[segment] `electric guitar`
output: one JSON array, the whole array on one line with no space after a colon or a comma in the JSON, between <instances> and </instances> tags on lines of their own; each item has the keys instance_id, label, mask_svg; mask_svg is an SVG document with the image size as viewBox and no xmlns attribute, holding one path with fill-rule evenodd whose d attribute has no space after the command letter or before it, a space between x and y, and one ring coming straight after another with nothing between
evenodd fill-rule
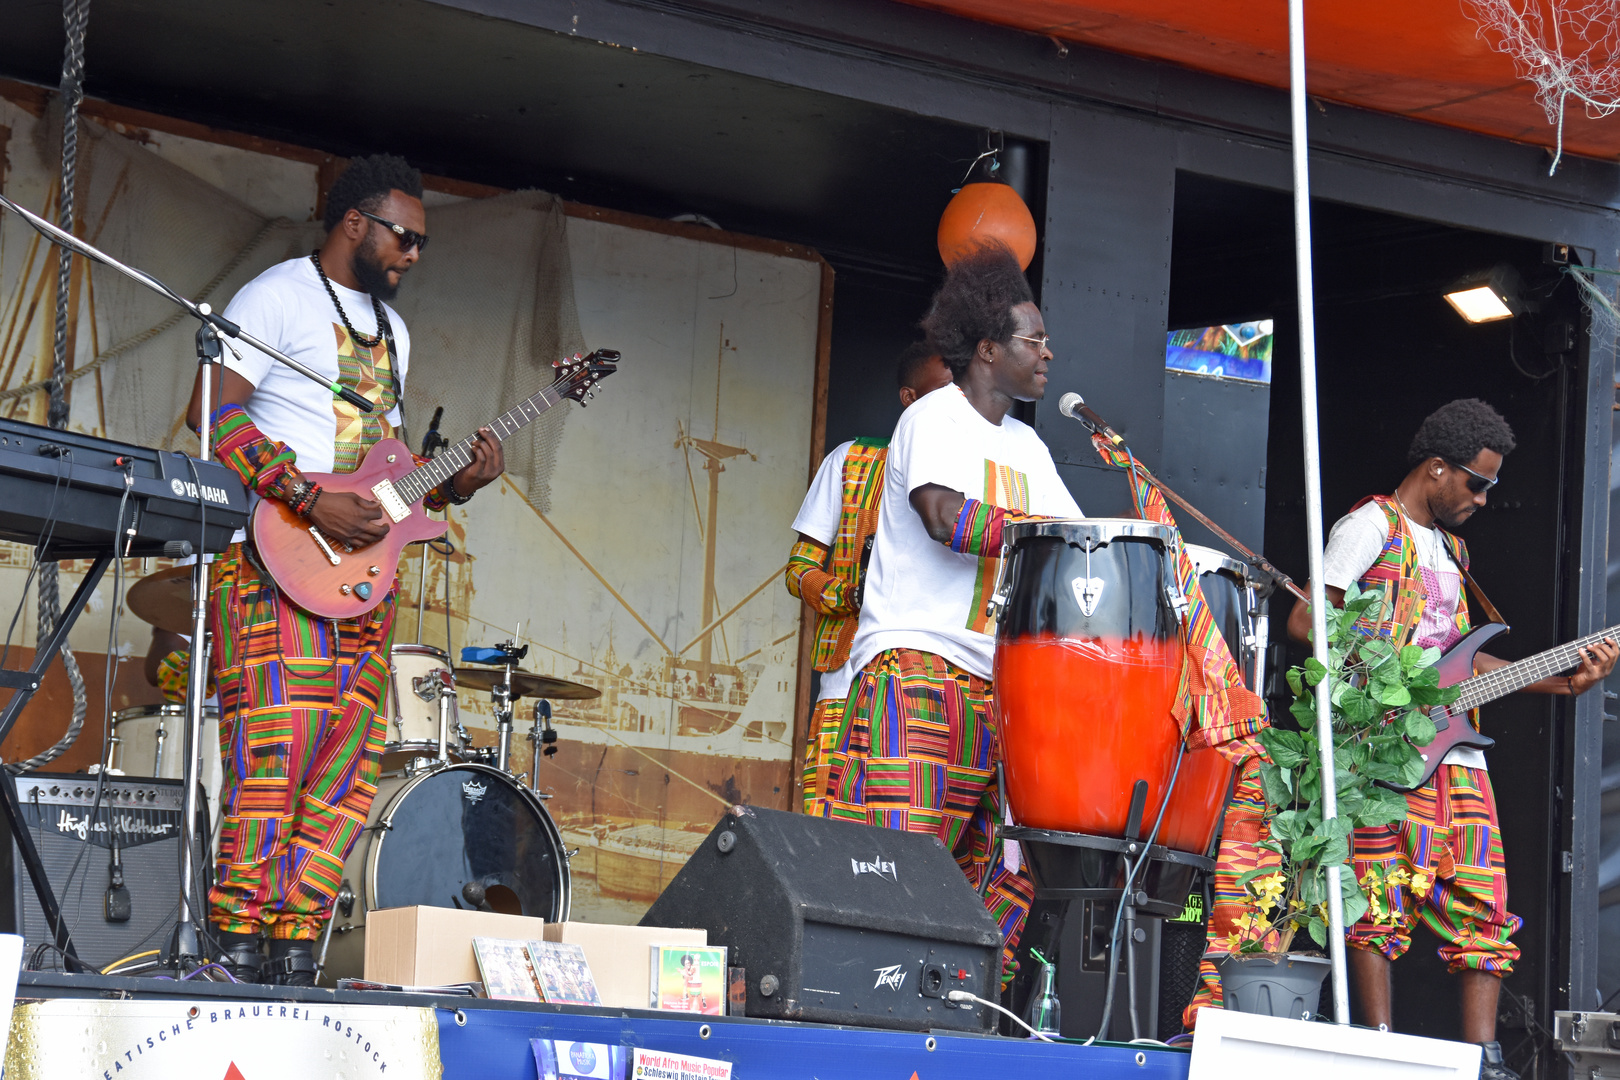
<instances>
[{"instance_id":1,"label":"electric guitar","mask_svg":"<svg viewBox=\"0 0 1620 1080\"><path fill-rule=\"evenodd\" d=\"M1425 766L1420 781L1411 787L1382 782L1382 786L1408 792L1430 781L1451 748L1462 746L1486 749L1494 745L1494 740L1476 731L1468 721L1467 712L1549 676L1568 671L1583 662L1582 650L1609 638L1620 640L1620 627L1612 627L1480 675L1473 675L1475 657L1486 642L1509 628L1500 623L1489 623L1471 631L1437 661L1440 687L1458 686L1461 695L1450 705L1429 707L1428 716L1437 728L1434 741L1419 749Z\"/></svg>"},{"instance_id":2,"label":"electric guitar","mask_svg":"<svg viewBox=\"0 0 1620 1080\"><path fill-rule=\"evenodd\" d=\"M250 535L261 566L290 600L314 615L334 619L353 619L375 608L393 586L402 550L409 543L435 539L447 531L447 521L430 519L420 506L426 495L470 463L473 436L447 449L437 458L417 467L410 449L397 440L385 439L372 446L357 470L345 474L305 473L306 477L328 491L349 492L378 501L391 525L387 535L371 544L355 548L325 537L308 519L297 516L283 500L259 500L250 520ZM552 364L558 371L556 381L487 425L499 440L507 437L570 397L584 406L601 380L617 370L618 351L598 350L589 355Z\"/></svg>"}]
</instances>

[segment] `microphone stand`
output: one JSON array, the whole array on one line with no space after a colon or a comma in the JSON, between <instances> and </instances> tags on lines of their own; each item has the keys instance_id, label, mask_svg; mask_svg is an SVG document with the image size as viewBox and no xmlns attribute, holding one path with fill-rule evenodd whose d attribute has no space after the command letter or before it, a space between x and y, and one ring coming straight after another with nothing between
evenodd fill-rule
<instances>
[{"instance_id":1,"label":"microphone stand","mask_svg":"<svg viewBox=\"0 0 1620 1080\"><path fill-rule=\"evenodd\" d=\"M181 307L199 322L196 338L197 361L200 367L200 421L198 434L201 460L211 459L210 417L212 409L211 368L220 362L223 334L248 344L325 388L363 412L372 412L372 404L361 395L342 386L264 342L213 311L209 305L196 303L181 295L151 275L127 265L1 195L0 207L20 216L47 239L88 260L111 268ZM199 806L199 762L204 699L207 683L206 605L210 556L199 546L192 574L193 605L183 777L185 786L179 915L175 931L175 949L170 959L176 968L199 966L205 958L198 929L200 912L194 911L191 890L196 878L196 823Z\"/></svg>"},{"instance_id":2,"label":"microphone stand","mask_svg":"<svg viewBox=\"0 0 1620 1080\"><path fill-rule=\"evenodd\" d=\"M416 633L416 644L420 645L422 642L425 613L425 590L427 558L433 542L429 541L423 543L419 575L418 604L418 621ZM438 427L444 408L439 405L422 442L422 456L431 460L439 449L448 445L448 440L438 432ZM448 658L449 642L447 637L446 655Z\"/></svg>"},{"instance_id":3,"label":"microphone stand","mask_svg":"<svg viewBox=\"0 0 1620 1080\"><path fill-rule=\"evenodd\" d=\"M1135 463L1142 478L1179 506L1231 547L1249 564L1301 600L1309 604L1309 597L1294 581L1263 556L1252 551L1155 476L1139 463ZM1059 411L1064 416L1078 421L1089 430L1119 447L1124 448L1124 439L1087 405L1078 393L1064 394L1059 403Z\"/></svg>"}]
</instances>

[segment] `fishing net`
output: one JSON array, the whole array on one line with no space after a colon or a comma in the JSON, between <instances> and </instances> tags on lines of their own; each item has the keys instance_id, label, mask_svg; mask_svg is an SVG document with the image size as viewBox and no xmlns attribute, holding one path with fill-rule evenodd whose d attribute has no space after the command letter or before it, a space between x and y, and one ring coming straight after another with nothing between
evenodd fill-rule
<instances>
[{"instance_id":1,"label":"fishing net","mask_svg":"<svg viewBox=\"0 0 1620 1080\"><path fill-rule=\"evenodd\" d=\"M1620 7L1613 0L1463 0L1463 8L1479 26L1479 36L1495 50L1512 58L1518 75L1536 86L1536 98L1557 130L1557 146L1549 174L1555 172L1561 159L1566 110L1572 98L1592 118L1605 117L1620 109Z\"/></svg>"}]
</instances>

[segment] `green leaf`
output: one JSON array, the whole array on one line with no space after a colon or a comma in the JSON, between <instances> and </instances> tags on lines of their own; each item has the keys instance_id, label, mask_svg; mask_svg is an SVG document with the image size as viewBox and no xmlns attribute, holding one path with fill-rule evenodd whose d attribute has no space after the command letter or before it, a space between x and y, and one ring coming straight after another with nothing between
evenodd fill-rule
<instances>
[{"instance_id":1,"label":"green leaf","mask_svg":"<svg viewBox=\"0 0 1620 1080\"><path fill-rule=\"evenodd\" d=\"M1369 905L1352 872L1341 872L1340 878L1344 925L1348 928L1361 919L1368 910Z\"/></svg>"},{"instance_id":2,"label":"green leaf","mask_svg":"<svg viewBox=\"0 0 1620 1080\"><path fill-rule=\"evenodd\" d=\"M1239 876L1236 883L1239 888L1245 887L1254 879L1276 872L1277 866L1263 866L1245 872Z\"/></svg>"},{"instance_id":3,"label":"green leaf","mask_svg":"<svg viewBox=\"0 0 1620 1080\"><path fill-rule=\"evenodd\" d=\"M1327 929L1326 925L1320 917L1312 915L1308 919L1306 923L1307 932L1319 947L1326 947L1326 939Z\"/></svg>"},{"instance_id":4,"label":"green leaf","mask_svg":"<svg viewBox=\"0 0 1620 1080\"><path fill-rule=\"evenodd\" d=\"M1304 864L1313 859L1322 849L1328 839L1315 835L1307 835L1295 840L1290 849L1289 858L1297 865Z\"/></svg>"},{"instance_id":5,"label":"green leaf","mask_svg":"<svg viewBox=\"0 0 1620 1080\"><path fill-rule=\"evenodd\" d=\"M1432 720L1424 713L1414 710L1404 715L1398 725L1403 735L1415 746L1427 746L1433 742L1437 734L1437 730Z\"/></svg>"},{"instance_id":6,"label":"green leaf","mask_svg":"<svg viewBox=\"0 0 1620 1080\"><path fill-rule=\"evenodd\" d=\"M1274 728L1268 728L1261 731L1258 736L1259 740L1266 749L1273 762L1285 769L1296 769L1303 761L1303 740L1300 734Z\"/></svg>"},{"instance_id":7,"label":"green leaf","mask_svg":"<svg viewBox=\"0 0 1620 1080\"><path fill-rule=\"evenodd\" d=\"M1286 681L1291 691L1297 696L1302 695L1304 691L1299 668L1290 668L1285 674Z\"/></svg>"},{"instance_id":8,"label":"green leaf","mask_svg":"<svg viewBox=\"0 0 1620 1080\"><path fill-rule=\"evenodd\" d=\"M1344 837L1333 837L1326 840L1319 854L1318 861L1324 866L1344 864L1349 858L1349 843Z\"/></svg>"},{"instance_id":9,"label":"green leaf","mask_svg":"<svg viewBox=\"0 0 1620 1080\"><path fill-rule=\"evenodd\" d=\"M1423 663L1424 647L1413 644L1409 644L1401 648L1399 656L1403 667L1408 669L1425 666Z\"/></svg>"},{"instance_id":10,"label":"green leaf","mask_svg":"<svg viewBox=\"0 0 1620 1080\"><path fill-rule=\"evenodd\" d=\"M1303 834L1307 826L1306 818L1297 810L1286 810L1276 815L1272 821L1270 830L1273 838L1280 841L1291 842Z\"/></svg>"},{"instance_id":11,"label":"green leaf","mask_svg":"<svg viewBox=\"0 0 1620 1080\"><path fill-rule=\"evenodd\" d=\"M1299 899L1310 909L1325 901L1326 896L1323 871L1319 868L1313 868L1300 874L1299 881Z\"/></svg>"},{"instance_id":12,"label":"green leaf","mask_svg":"<svg viewBox=\"0 0 1620 1080\"><path fill-rule=\"evenodd\" d=\"M1399 708L1408 705L1412 699L1411 694L1404 685L1387 683L1378 688L1378 701L1387 708Z\"/></svg>"},{"instance_id":13,"label":"green leaf","mask_svg":"<svg viewBox=\"0 0 1620 1080\"><path fill-rule=\"evenodd\" d=\"M1314 687L1328 674L1327 668L1313 656L1305 659L1304 666L1304 679L1307 685Z\"/></svg>"},{"instance_id":14,"label":"green leaf","mask_svg":"<svg viewBox=\"0 0 1620 1080\"><path fill-rule=\"evenodd\" d=\"M1294 793L1292 774L1273 763L1263 763L1260 767L1260 776L1265 796L1269 805L1276 807L1284 807L1291 803Z\"/></svg>"},{"instance_id":15,"label":"green leaf","mask_svg":"<svg viewBox=\"0 0 1620 1080\"><path fill-rule=\"evenodd\" d=\"M1408 813L1408 805L1405 797L1402 793L1379 787L1368 788L1365 799L1356 816L1357 824L1365 826L1378 826L1395 824L1406 820Z\"/></svg>"}]
</instances>

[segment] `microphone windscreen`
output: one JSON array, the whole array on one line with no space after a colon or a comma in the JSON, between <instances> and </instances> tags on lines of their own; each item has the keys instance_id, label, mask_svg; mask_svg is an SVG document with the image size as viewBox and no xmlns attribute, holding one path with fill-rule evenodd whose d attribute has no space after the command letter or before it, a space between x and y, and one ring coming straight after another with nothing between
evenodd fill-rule
<instances>
[{"instance_id":1,"label":"microphone windscreen","mask_svg":"<svg viewBox=\"0 0 1620 1080\"><path fill-rule=\"evenodd\" d=\"M1075 409L1084 404L1083 398L1078 393L1066 392L1059 400L1059 410L1062 415L1071 419L1075 418Z\"/></svg>"}]
</instances>

